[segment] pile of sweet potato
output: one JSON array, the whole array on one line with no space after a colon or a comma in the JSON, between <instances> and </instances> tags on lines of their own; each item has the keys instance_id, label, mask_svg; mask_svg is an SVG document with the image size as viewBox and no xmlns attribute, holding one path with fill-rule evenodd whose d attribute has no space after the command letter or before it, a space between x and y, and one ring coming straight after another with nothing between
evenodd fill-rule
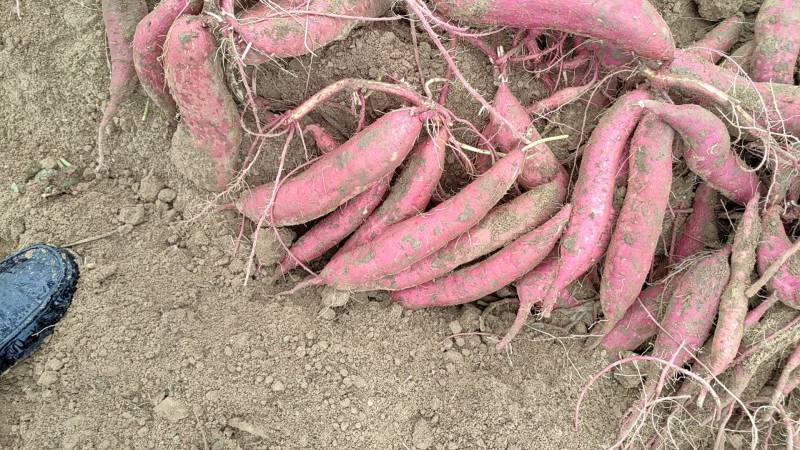
<instances>
[{"instance_id":1,"label":"pile of sweet potato","mask_svg":"<svg viewBox=\"0 0 800 450\"><path fill-rule=\"evenodd\" d=\"M331 41L344 38L353 27L390 15L391 2L302 0L261 3L239 10L228 0L203 13L198 0L164 0L147 16L140 0L103 1L112 65L112 97L100 131L99 147L107 120L138 80L153 103L186 126L200 157L214 161L201 186L238 197L230 206L261 228L305 226L306 232L287 248L278 273L310 273L302 285L325 285L341 291L391 291L391 299L409 308L443 307L477 301L505 287L515 287L519 301L518 318L496 345L504 349L522 329L532 309L547 317L554 309L586 306L570 294L576 281L595 280L599 315L586 346L603 348L616 365L646 361L644 396L622 420L619 444L663 445L664 436L657 432L645 439L642 430L666 389L681 389L669 401L676 414L695 409L707 412L709 395L714 399L713 412L689 416L705 427L718 428L717 445L737 417L753 443L770 440L756 424L777 422L786 443L794 437L792 413L783 409L783 400L800 382L800 327L800 241L792 242L798 216L800 141L800 94L795 71L800 45L800 2L785 0L765 0L755 21L755 38L728 55L739 40L743 16L725 19L694 45L677 50L667 24L648 1L477 0L407 0L401 9L441 52L451 74L490 114L483 131L445 107L446 86L437 98L403 84L357 79L338 80L288 111L263 112L266 102L249 89L246 67L318 51ZM345 90L354 92L363 106L370 90L394 96L406 104L371 121L361 111L357 132L341 143L307 115ZM559 160L536 129L550 113L573 101L604 109L589 138L567 160ZM311 136L322 155L288 174L281 164L275 181L242 191L242 182L261 151L259 140L285 138L284 153L291 140ZM499 86L491 104L469 85L443 42L444 37L476 46L496 68ZM504 82L511 70L533 71L551 90L551 95L530 105L522 105ZM475 178L449 198L437 192L448 151L455 151ZM221 47L237 68L246 94L243 102L235 101L223 76ZM674 176L697 181L693 202L676 211L671 196ZM454 137L454 126L470 129L475 141L469 145ZM240 149L245 133L254 138L246 155ZM493 46L502 26L505 48ZM317 260L325 262L317 275L308 266ZM767 418L749 412L760 406L769 413ZM755 377L759 369L775 376ZM757 394L742 399L748 388Z\"/></svg>"}]
</instances>

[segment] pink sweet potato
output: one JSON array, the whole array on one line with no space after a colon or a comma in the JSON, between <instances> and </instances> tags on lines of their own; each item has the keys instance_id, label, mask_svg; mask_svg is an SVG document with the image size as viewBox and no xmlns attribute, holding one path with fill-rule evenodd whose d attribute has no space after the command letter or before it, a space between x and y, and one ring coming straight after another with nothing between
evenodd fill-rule
<instances>
[{"instance_id":1,"label":"pink sweet potato","mask_svg":"<svg viewBox=\"0 0 800 450\"><path fill-rule=\"evenodd\" d=\"M710 335L714 322L722 292L729 279L730 271L728 260L730 253L730 245L698 260L690 266L677 282L662 322L663 329L658 333L651 356L668 361L672 361L674 365L681 366L691 358L690 353L696 352ZM662 368L656 367L647 381L652 384Z\"/></svg>"},{"instance_id":2,"label":"pink sweet potato","mask_svg":"<svg viewBox=\"0 0 800 450\"><path fill-rule=\"evenodd\" d=\"M768 209L764 214L762 225L762 236L757 253L758 270L760 274L764 273L770 265L774 262L792 246L782 223L780 214L781 208L777 205ZM796 309L800 309L800 255L795 254L780 268L767 285L768 289L775 293L779 300L786 305Z\"/></svg>"},{"instance_id":3,"label":"pink sweet potato","mask_svg":"<svg viewBox=\"0 0 800 450\"><path fill-rule=\"evenodd\" d=\"M565 187L556 180L536 187L518 196L509 202L495 207L476 225L462 235L448 243L445 247L402 271L377 280L370 286L374 289L393 290L408 289L442 276L462 265L490 253L539 226L555 214L560 208L566 193Z\"/></svg>"},{"instance_id":4,"label":"pink sweet potato","mask_svg":"<svg viewBox=\"0 0 800 450\"><path fill-rule=\"evenodd\" d=\"M390 8L391 0L363 0L353 1L311 0L307 2L298 2L284 9L279 9L268 3L258 3L236 18L232 14L232 0L223 1L223 8L230 12L226 17L228 23L240 38L240 52L247 50L243 61L248 64L261 64L273 58L292 57L314 52L333 41L345 38L354 27L361 22L355 17L378 17Z\"/></svg>"},{"instance_id":5,"label":"pink sweet potato","mask_svg":"<svg viewBox=\"0 0 800 450\"><path fill-rule=\"evenodd\" d=\"M759 180L756 174L748 169L746 165L730 148L730 137L725 125L717 116L700 106L691 104L681 105L673 105L652 101L645 101L640 104L674 128L681 136L685 142L684 158L688 167L710 185L726 197L741 204L745 204L758 193Z\"/></svg>"},{"instance_id":6,"label":"pink sweet potato","mask_svg":"<svg viewBox=\"0 0 800 450\"><path fill-rule=\"evenodd\" d=\"M99 127L97 142L99 157L98 164L103 164L104 149L103 145L105 132L110 121L116 113L120 105L134 90L138 81L135 74L131 45L137 23L147 14L147 4L142 0L102 0L102 12L108 44L111 66L110 99L104 110Z\"/></svg>"},{"instance_id":7,"label":"pink sweet potato","mask_svg":"<svg viewBox=\"0 0 800 450\"><path fill-rule=\"evenodd\" d=\"M744 325L748 310L748 299L745 293L750 283L750 276L755 267L756 259L756 250L761 236L761 226L758 207L759 196L755 196L748 203L744 213L736 229L732 246L730 269L730 279L720 299L718 318L709 354L709 360L706 365L711 375L717 376L727 369L735 358L741 343L744 332Z\"/></svg>"},{"instance_id":8,"label":"pink sweet potato","mask_svg":"<svg viewBox=\"0 0 800 450\"><path fill-rule=\"evenodd\" d=\"M612 218L613 200L615 189L615 179L620 167L622 155L629 138L644 111L638 106L640 102L649 98L649 94L643 90L635 90L618 99L600 120L584 149L580 166L578 178L573 193L573 213L566 230L560 241L558 272L544 299L543 312L546 316L551 311L559 292L584 273L599 260L606 247L597 249L601 237L607 229Z\"/></svg>"},{"instance_id":9,"label":"pink sweet potato","mask_svg":"<svg viewBox=\"0 0 800 450\"><path fill-rule=\"evenodd\" d=\"M647 114L639 124L631 142L627 191L606 254L600 293L600 302L605 316L604 331L611 330L635 301L641 290L652 264L670 194L672 174L672 144L674 133L670 127L652 114Z\"/></svg>"},{"instance_id":10,"label":"pink sweet potato","mask_svg":"<svg viewBox=\"0 0 800 450\"><path fill-rule=\"evenodd\" d=\"M280 263L280 272L285 273L297 267L300 262L304 264L321 256L340 242L361 225L364 221L380 204L389 188L391 176L386 176L364 192L358 195L333 212L323 218L304 234L291 246L290 250Z\"/></svg>"},{"instance_id":11,"label":"pink sweet potato","mask_svg":"<svg viewBox=\"0 0 800 450\"><path fill-rule=\"evenodd\" d=\"M340 146L340 143L323 128L317 124L310 124L305 127L305 131L311 135L321 153L328 153L333 151Z\"/></svg>"},{"instance_id":12,"label":"pink sweet potato","mask_svg":"<svg viewBox=\"0 0 800 450\"><path fill-rule=\"evenodd\" d=\"M150 99L172 119L178 110L167 86L163 67L160 60L163 53L163 48L168 31L177 17L184 14L195 15L200 13L204 2L200 0L165 0L160 3L137 24L133 40L133 61L139 81Z\"/></svg>"},{"instance_id":13,"label":"pink sweet potato","mask_svg":"<svg viewBox=\"0 0 800 450\"><path fill-rule=\"evenodd\" d=\"M404 168L396 180L387 198L374 213L369 216L365 222L348 240L339 252L347 251L371 241L381 234L390 226L424 211L443 174L446 150L446 144L449 134L447 129L441 128L433 138L428 137L419 144L406 160Z\"/></svg>"},{"instance_id":14,"label":"pink sweet potato","mask_svg":"<svg viewBox=\"0 0 800 450\"><path fill-rule=\"evenodd\" d=\"M737 14L719 23L712 29L701 39L692 44L688 49L701 58L715 64L730 50L737 41L744 25L744 18Z\"/></svg>"},{"instance_id":15,"label":"pink sweet potato","mask_svg":"<svg viewBox=\"0 0 800 450\"><path fill-rule=\"evenodd\" d=\"M494 166L455 195L427 212L390 226L373 241L337 256L330 261L319 275L321 282L340 290L363 290L367 283L401 271L435 252L479 222L504 195L517 178L524 160L524 152L516 149L498 161Z\"/></svg>"},{"instance_id":16,"label":"pink sweet potato","mask_svg":"<svg viewBox=\"0 0 800 450\"><path fill-rule=\"evenodd\" d=\"M794 84L795 67L800 51L800 3L795 0L766 0L762 3L755 21L754 34L755 46L753 50L753 56L751 74L755 81Z\"/></svg>"},{"instance_id":17,"label":"pink sweet potato","mask_svg":"<svg viewBox=\"0 0 800 450\"><path fill-rule=\"evenodd\" d=\"M193 180L209 191L220 191L226 188L237 169L242 134L237 107L227 87L217 51L218 44L200 17L183 15L175 19L164 44L164 66L167 83L183 119L191 135L198 153L198 161L210 161L208 173L203 179Z\"/></svg>"},{"instance_id":18,"label":"pink sweet potato","mask_svg":"<svg viewBox=\"0 0 800 450\"><path fill-rule=\"evenodd\" d=\"M451 18L469 24L491 26L495 25L526 29L539 28L548 28L604 40L621 49L631 51L645 58L666 61L671 60L675 47L673 38L668 26L653 6L646 0L606 0L592 1L582 0L570 2L554 0L434 0L435 9L442 12Z\"/></svg>"},{"instance_id":19,"label":"pink sweet potato","mask_svg":"<svg viewBox=\"0 0 800 450\"><path fill-rule=\"evenodd\" d=\"M659 332L658 323L653 320L660 320L660 313L663 309L663 304L669 293L665 284L659 283L649 287L642 292L612 329L602 339L600 345L614 358L622 352L627 351L633 351L642 345Z\"/></svg>"},{"instance_id":20,"label":"pink sweet potato","mask_svg":"<svg viewBox=\"0 0 800 450\"><path fill-rule=\"evenodd\" d=\"M745 75L749 74L752 63L752 53L755 46L755 41L751 40L738 47L728 58L724 59L719 65L720 67L738 75Z\"/></svg>"},{"instance_id":21,"label":"pink sweet potato","mask_svg":"<svg viewBox=\"0 0 800 450\"><path fill-rule=\"evenodd\" d=\"M267 221L277 226L284 226L301 224L323 216L370 187L374 183L395 170L411 150L422 128L422 117L414 113L416 109L402 108L386 114L349 139L336 150L324 155L299 174L282 181L277 191L274 205L270 205L275 183L267 183L252 190L236 202L237 209L251 220L257 221L266 210L271 207L271 215L267 215Z\"/></svg>"},{"instance_id":22,"label":"pink sweet potato","mask_svg":"<svg viewBox=\"0 0 800 450\"><path fill-rule=\"evenodd\" d=\"M701 183L697 188L692 207L692 212L684 225L681 236L675 244L675 248L670 249L670 264L677 263L709 246L713 247L719 242L719 233L717 225L716 212L719 197L716 191L706 183Z\"/></svg>"},{"instance_id":23,"label":"pink sweet potato","mask_svg":"<svg viewBox=\"0 0 800 450\"><path fill-rule=\"evenodd\" d=\"M446 276L415 287L391 293L392 299L408 308L416 309L428 307L438 307L462 304L479 299L517 280L531 270L544 259L554 246L568 219L571 211L571 205L566 205L560 212L540 227L527 233L488 258L480 262Z\"/></svg>"}]
</instances>

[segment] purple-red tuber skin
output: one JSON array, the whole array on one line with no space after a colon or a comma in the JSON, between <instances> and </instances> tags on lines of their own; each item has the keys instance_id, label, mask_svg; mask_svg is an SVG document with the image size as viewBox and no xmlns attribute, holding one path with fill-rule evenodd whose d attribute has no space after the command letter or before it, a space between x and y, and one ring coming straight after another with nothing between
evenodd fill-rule
<instances>
[{"instance_id":1,"label":"purple-red tuber skin","mask_svg":"<svg viewBox=\"0 0 800 450\"><path fill-rule=\"evenodd\" d=\"M317 147L322 154L332 152L342 144L339 142L332 136L321 126L317 124L310 124L305 127L305 131L311 135L315 142Z\"/></svg>"},{"instance_id":2,"label":"purple-red tuber skin","mask_svg":"<svg viewBox=\"0 0 800 450\"><path fill-rule=\"evenodd\" d=\"M257 222L265 211L272 206L271 215L267 215L266 223L282 226L302 224L323 216L367 189L399 166L411 150L423 126L422 119L415 109L401 108L384 115L355 135L335 150L325 154L301 173L280 183L274 204L270 205L274 182L257 187L235 202L237 209L251 220Z\"/></svg>"},{"instance_id":3,"label":"purple-red tuber skin","mask_svg":"<svg viewBox=\"0 0 800 450\"><path fill-rule=\"evenodd\" d=\"M174 118L177 111L177 107L170 93L166 82L164 70L160 60L163 53L163 47L169 30L176 18L184 14L193 15L199 14L202 9L203 0L163 0L157 6L138 23L133 40L133 60L138 78L143 88L152 101L170 117Z\"/></svg>"},{"instance_id":4,"label":"purple-red tuber skin","mask_svg":"<svg viewBox=\"0 0 800 450\"><path fill-rule=\"evenodd\" d=\"M243 60L247 64L262 64L274 58L295 57L314 52L333 41L345 38L360 21L353 18L330 17L333 15L360 17L378 17L388 10L392 3L388 0L363 0L353 1L312 0L306 5L295 5L279 10L269 3L259 3L245 11L238 18L226 17L227 21L241 40L239 47L240 54L244 52L249 43L250 47Z\"/></svg>"},{"instance_id":5,"label":"purple-red tuber skin","mask_svg":"<svg viewBox=\"0 0 800 450\"><path fill-rule=\"evenodd\" d=\"M449 131L441 127L434 138L429 137L423 140L408 157L402 170L386 199L375 212L369 216L365 222L347 241L339 251L345 252L371 241L381 234L390 226L415 215L424 212L441 178L444 169L447 140L449 136Z\"/></svg>"},{"instance_id":6,"label":"purple-red tuber skin","mask_svg":"<svg viewBox=\"0 0 800 450\"><path fill-rule=\"evenodd\" d=\"M724 123L715 115L701 106L691 104L681 105L674 105L652 101L644 101L641 105L656 115L675 129L682 137L686 145L684 149L684 158L688 167L701 178L727 198L744 205L759 192L759 179L731 149L729 133Z\"/></svg>"},{"instance_id":7,"label":"purple-red tuber skin","mask_svg":"<svg viewBox=\"0 0 800 450\"><path fill-rule=\"evenodd\" d=\"M622 161L622 156L628 140L643 113L638 103L649 98L649 94L643 90L635 90L618 99L599 121L584 150L577 180L573 193L573 212L566 230L560 241L559 253L560 257L558 272L544 299L543 313L546 317L554 306L558 293L583 274L600 259L605 250L605 246L598 252L601 237L612 221L613 201L616 177Z\"/></svg>"},{"instance_id":8,"label":"purple-red tuber skin","mask_svg":"<svg viewBox=\"0 0 800 450\"><path fill-rule=\"evenodd\" d=\"M688 50L694 52L697 56L715 64L726 55L738 40L745 22L742 16L737 14L719 23L702 38L691 45Z\"/></svg>"},{"instance_id":9,"label":"purple-red tuber skin","mask_svg":"<svg viewBox=\"0 0 800 450\"><path fill-rule=\"evenodd\" d=\"M326 266L320 274L321 281L339 290L369 290L369 283L405 269L442 248L449 242L476 225L506 193L516 180L524 160L524 152L515 150L503 157L487 171L452 197L423 214L415 216L393 225L371 242L344 253L336 255Z\"/></svg>"},{"instance_id":10,"label":"purple-red tuber skin","mask_svg":"<svg viewBox=\"0 0 800 450\"><path fill-rule=\"evenodd\" d=\"M700 183L696 190L692 207L692 212L684 225L681 236L675 244L675 248L670 250L670 263L675 264L697 253L707 247L715 245L719 239L716 215L716 208L719 202L719 194L706 183Z\"/></svg>"},{"instance_id":11,"label":"purple-red tuber skin","mask_svg":"<svg viewBox=\"0 0 800 450\"><path fill-rule=\"evenodd\" d=\"M761 6L755 21L754 32L755 45L752 56L751 76L756 81L789 84L794 84L794 76L796 64L800 50L800 3L796 0L765 0Z\"/></svg>"},{"instance_id":12,"label":"purple-red tuber skin","mask_svg":"<svg viewBox=\"0 0 800 450\"><path fill-rule=\"evenodd\" d=\"M792 243L786 233L780 216L781 208L778 204L766 210L762 222L762 232L761 241L757 253L757 262L759 274L763 274L771 264L777 260L780 256L790 249ZM786 262L770 280L766 287L776 294L781 302L790 307L800 310L800 255L795 254Z\"/></svg>"},{"instance_id":13,"label":"purple-red tuber skin","mask_svg":"<svg viewBox=\"0 0 800 450\"><path fill-rule=\"evenodd\" d=\"M627 191L606 254L599 298L605 317L604 330L610 330L622 317L635 301L640 292L650 270L661 231L664 215L668 204L672 179L672 145L674 134L672 128L652 114L647 114L640 122L631 140Z\"/></svg>"},{"instance_id":14,"label":"purple-red tuber skin","mask_svg":"<svg viewBox=\"0 0 800 450\"><path fill-rule=\"evenodd\" d=\"M687 362L691 357L690 353L696 352L710 335L722 292L729 279L730 271L728 259L731 250L729 245L697 261L685 271L677 282L661 324L663 328L658 334L653 349L652 355L680 366ZM657 374L661 368L656 367ZM677 352L682 345L682 351Z\"/></svg>"},{"instance_id":15,"label":"purple-red tuber skin","mask_svg":"<svg viewBox=\"0 0 800 450\"><path fill-rule=\"evenodd\" d=\"M553 29L603 40L620 49L630 51L649 60L671 61L675 48L674 39L668 26L655 8L646 0L579 0L568 2L557 0L434 0L435 9L455 20L474 25L489 26L495 25L526 29L539 28Z\"/></svg>"},{"instance_id":16,"label":"purple-red tuber skin","mask_svg":"<svg viewBox=\"0 0 800 450\"><path fill-rule=\"evenodd\" d=\"M633 351L642 345L658 333L658 323L653 320L660 320L659 313L668 287L662 283L651 286L644 290L628 309L623 316L603 338L600 344L613 358L626 351Z\"/></svg>"},{"instance_id":17,"label":"purple-red tuber skin","mask_svg":"<svg viewBox=\"0 0 800 450\"><path fill-rule=\"evenodd\" d=\"M571 205L566 205L562 210L547 222L538 228L525 234L488 258L482 261L443 277L409 289L393 292L392 299L407 308L416 309L431 307L439 307L463 304L479 299L512 283L531 270L545 258L554 246L570 215Z\"/></svg>"},{"instance_id":18,"label":"purple-red tuber skin","mask_svg":"<svg viewBox=\"0 0 800 450\"><path fill-rule=\"evenodd\" d=\"M404 270L375 281L370 287L376 290L398 290L413 287L445 275L460 266L496 250L527 232L539 226L559 211L567 190L559 183L554 181L536 187L493 209L476 225L468 231L450 242L442 249L419 261Z\"/></svg>"},{"instance_id":19,"label":"purple-red tuber skin","mask_svg":"<svg viewBox=\"0 0 800 450\"><path fill-rule=\"evenodd\" d=\"M97 142L98 147L102 153L105 130L121 104L134 90L138 82L135 72L131 44L133 40L137 23L147 14L147 4L142 0L102 0L102 13L108 45L111 67L110 99L103 113L99 128Z\"/></svg>"},{"instance_id":20,"label":"purple-red tuber skin","mask_svg":"<svg viewBox=\"0 0 800 450\"><path fill-rule=\"evenodd\" d=\"M290 250L280 263L280 272L285 273L297 267L301 261L304 264L321 256L340 242L361 225L364 221L381 203L389 188L391 177L387 176L368 189L347 202L338 209L327 215L304 234L291 246Z\"/></svg>"},{"instance_id":21,"label":"purple-red tuber skin","mask_svg":"<svg viewBox=\"0 0 800 450\"><path fill-rule=\"evenodd\" d=\"M223 191L233 178L238 165L242 134L237 107L227 87L217 51L218 47L216 39L200 17L185 15L177 18L170 29L164 44L164 66L167 83L180 112L181 118L189 130L200 158L211 159L211 167L205 179L199 181L202 187L210 191Z\"/></svg>"},{"instance_id":22,"label":"purple-red tuber skin","mask_svg":"<svg viewBox=\"0 0 800 450\"><path fill-rule=\"evenodd\" d=\"M759 212L759 197L755 196L747 204L743 215L735 231L731 254L731 266L730 279L721 296L718 316L708 361L706 365L711 375L717 376L727 369L736 357L744 334L746 317L748 312L748 297L744 294L750 284L750 277L755 267L756 261L756 252L761 234L761 226Z\"/></svg>"}]
</instances>

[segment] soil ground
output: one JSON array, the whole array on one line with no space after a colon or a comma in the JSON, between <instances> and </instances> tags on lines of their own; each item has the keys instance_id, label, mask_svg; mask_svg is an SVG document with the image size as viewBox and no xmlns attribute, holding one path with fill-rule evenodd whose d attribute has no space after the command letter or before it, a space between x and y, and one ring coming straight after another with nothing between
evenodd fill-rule
<instances>
[{"instance_id":1,"label":"soil ground","mask_svg":"<svg viewBox=\"0 0 800 450\"><path fill-rule=\"evenodd\" d=\"M189 221L207 202L207 197L173 169L169 154L173 130L162 115L146 108L146 97L139 88L121 108L107 139L111 176L96 180L92 175L98 120L108 96L108 70L99 1L20 0L21 18L15 15L13 2L4 2L0 14L0 124L0 256L36 241L65 244L123 227L121 233L74 248L82 259L80 284L70 311L41 350L0 377L0 448L170 448L231 449L235 448L516 449L541 448L594 449L612 444L619 418L636 394L609 378L592 388L577 431L573 420L576 398L589 376L606 364L602 354L586 354L579 339L554 339L554 325L533 322L514 343L512 353L496 353L490 336L467 334L454 339L447 336L478 331L478 309L474 306L428 311L405 311L380 296L355 296L332 317L321 313L320 290L309 290L285 299L267 296L292 284L283 279L277 287L262 277L243 285L246 254L232 252L240 224L234 215L212 214ZM283 70L264 68L264 95L273 101L292 102L342 76L412 78L417 73L407 50L410 38L399 23L356 30L352 37L321 51L317 60L288 61ZM692 40L708 26L697 19L691 1L659 4L683 43ZM43 167L52 167L60 157L78 168L66 194L41 197L47 186L71 181L29 180ZM465 71L484 95L493 95L491 68L474 52L459 56ZM498 308L489 321L489 331L499 333L511 322L513 310ZM420 53L427 71L441 74L444 67L426 42ZM521 78L511 86L525 102L538 93L534 81ZM478 106L466 104L463 93L455 92L451 100L465 116L477 119ZM312 76L283 83L280 73L296 73L308 62Z\"/></svg>"}]
</instances>

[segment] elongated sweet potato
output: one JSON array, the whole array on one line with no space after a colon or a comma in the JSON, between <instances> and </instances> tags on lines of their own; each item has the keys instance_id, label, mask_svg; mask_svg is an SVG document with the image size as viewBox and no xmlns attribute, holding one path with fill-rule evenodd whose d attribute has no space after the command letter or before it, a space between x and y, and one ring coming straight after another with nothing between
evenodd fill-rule
<instances>
[{"instance_id":1,"label":"elongated sweet potato","mask_svg":"<svg viewBox=\"0 0 800 450\"><path fill-rule=\"evenodd\" d=\"M675 129L687 144L684 150L684 158L688 167L710 185L728 198L744 205L758 193L759 183L757 175L748 169L746 165L730 148L730 138L726 126L717 116L700 106L691 104L681 105L673 105L652 101L643 101L642 106L656 115Z\"/></svg>"},{"instance_id":2,"label":"elongated sweet potato","mask_svg":"<svg viewBox=\"0 0 800 450\"><path fill-rule=\"evenodd\" d=\"M724 59L719 65L720 67L738 75L749 74L752 63L752 53L755 46L755 41L751 40L738 47L728 58Z\"/></svg>"},{"instance_id":3,"label":"elongated sweet potato","mask_svg":"<svg viewBox=\"0 0 800 450\"><path fill-rule=\"evenodd\" d=\"M371 242L338 255L329 262L320 274L320 281L339 290L364 290L370 282L401 271L435 252L479 222L504 195L517 178L524 160L524 151L515 150L504 157L488 170L454 196L425 213L413 217L393 225Z\"/></svg>"},{"instance_id":4,"label":"elongated sweet potato","mask_svg":"<svg viewBox=\"0 0 800 450\"><path fill-rule=\"evenodd\" d=\"M600 334L605 334L621 319L640 293L651 267L670 193L672 174L672 144L674 133L671 127L652 114L647 114L639 124L631 142L627 191L606 254L600 292L600 301L606 321Z\"/></svg>"},{"instance_id":5,"label":"elongated sweet potato","mask_svg":"<svg viewBox=\"0 0 800 450\"><path fill-rule=\"evenodd\" d=\"M560 209L566 192L565 187L555 180L534 188L518 196L509 202L493 208L480 222L465 233L448 243L445 247L402 271L377 280L371 284L372 289L394 290L407 289L445 275L460 266L496 250L527 232L539 226L551 217Z\"/></svg>"},{"instance_id":6,"label":"elongated sweet potato","mask_svg":"<svg viewBox=\"0 0 800 450\"><path fill-rule=\"evenodd\" d=\"M701 183L697 188L693 202L692 212L684 225L681 236L670 251L670 264L677 263L709 246L714 247L719 242L719 233L717 225L716 212L719 197L716 191L706 183Z\"/></svg>"},{"instance_id":7,"label":"elongated sweet potato","mask_svg":"<svg viewBox=\"0 0 800 450\"><path fill-rule=\"evenodd\" d=\"M195 15L201 11L203 4L202 0L165 0L160 3L138 23L133 40L133 60L137 76L145 91L152 101L171 118L175 116L177 108L167 86L163 67L160 60L168 31L177 17L184 14Z\"/></svg>"},{"instance_id":8,"label":"elongated sweet potato","mask_svg":"<svg viewBox=\"0 0 800 450\"><path fill-rule=\"evenodd\" d=\"M209 191L220 191L226 188L237 168L242 134L237 107L226 85L220 61L217 56L217 41L198 16L180 16L174 21L164 44L164 66L167 84L198 151L198 161L209 161L207 174L201 179L191 180Z\"/></svg>"},{"instance_id":9,"label":"elongated sweet potato","mask_svg":"<svg viewBox=\"0 0 800 450\"><path fill-rule=\"evenodd\" d=\"M380 204L389 188L391 176L386 176L371 187L344 204L338 209L323 218L297 240L291 247L289 252L279 264L281 272L285 273L295 268L301 263L306 263L320 257L344 239L361 225L364 221Z\"/></svg>"},{"instance_id":10,"label":"elongated sweet potato","mask_svg":"<svg viewBox=\"0 0 800 450\"><path fill-rule=\"evenodd\" d=\"M301 173L282 182L278 188L274 204L270 205L275 183L267 183L252 190L236 202L237 209L251 220L257 221L267 208L273 208L266 221L278 226L297 225L321 217L367 189L374 183L396 169L411 150L422 128L422 118L416 114L414 109L402 108L386 114L349 139L336 150L325 154Z\"/></svg>"},{"instance_id":11,"label":"elongated sweet potato","mask_svg":"<svg viewBox=\"0 0 800 450\"><path fill-rule=\"evenodd\" d=\"M131 44L133 40L136 24L147 14L147 4L142 0L103 0L101 5L109 51L111 67L110 99L103 112L98 132L97 143L99 157L98 164L102 166L104 155L104 135L110 121L116 113L120 105L134 90L138 81L135 74Z\"/></svg>"},{"instance_id":12,"label":"elongated sweet potato","mask_svg":"<svg viewBox=\"0 0 800 450\"><path fill-rule=\"evenodd\" d=\"M551 311L559 292L584 273L597 262L604 251L605 247L597 251L600 238L607 229L612 219L612 205L615 189L615 179L621 163L621 158L629 137L633 132L643 112L638 103L649 98L649 94L643 90L635 90L618 99L600 120L583 152L578 178L573 194L573 213L566 230L561 238L559 250L560 260L557 274L544 299L543 312L546 316Z\"/></svg>"},{"instance_id":13,"label":"elongated sweet potato","mask_svg":"<svg viewBox=\"0 0 800 450\"><path fill-rule=\"evenodd\" d=\"M568 219L571 211L571 205L566 205L560 212L540 227L525 234L485 260L455 272L449 275L421 285L392 293L392 299L406 307L414 309L429 307L438 307L462 304L476 300L500 289L526 274L544 259L554 246Z\"/></svg>"},{"instance_id":14,"label":"elongated sweet potato","mask_svg":"<svg viewBox=\"0 0 800 450\"><path fill-rule=\"evenodd\" d=\"M780 217L781 208L777 205L768 209L764 214L762 222L762 238L758 248L758 271L762 275L771 264L790 248L792 244L787 235ZM780 268L767 285L778 297L780 301L786 305L796 309L800 309L800 255L795 254Z\"/></svg>"},{"instance_id":15,"label":"elongated sweet potato","mask_svg":"<svg viewBox=\"0 0 800 450\"><path fill-rule=\"evenodd\" d=\"M324 128L317 124L310 124L305 127L305 131L311 135L315 142L318 149L323 153L328 153L333 151L342 144L327 132Z\"/></svg>"},{"instance_id":16,"label":"elongated sweet potato","mask_svg":"<svg viewBox=\"0 0 800 450\"><path fill-rule=\"evenodd\" d=\"M306 4L296 2L288 7L279 9L268 3L258 3L236 18L232 14L232 0L223 0L223 9L230 11L226 16L227 22L241 39L240 52L247 50L243 61L248 64L261 64L273 58L292 57L314 52L333 41L345 38L360 21L356 17L378 17L390 8L392 2L388 0L361 0L355 1L311 0Z\"/></svg>"},{"instance_id":17,"label":"elongated sweet potato","mask_svg":"<svg viewBox=\"0 0 800 450\"><path fill-rule=\"evenodd\" d=\"M660 283L649 287L642 292L612 329L602 339L600 345L614 358L624 351L633 351L642 345L658 333L658 323L653 320L660 321L664 303L668 298L670 293L667 289L667 285Z\"/></svg>"},{"instance_id":18,"label":"elongated sweet potato","mask_svg":"<svg viewBox=\"0 0 800 450\"><path fill-rule=\"evenodd\" d=\"M731 270L730 279L721 296L718 317L709 355L709 360L706 364L710 375L717 376L727 369L735 358L744 334L744 325L748 310L748 297L744 294L750 283L750 276L755 267L756 259L756 251L761 235L761 226L758 207L759 196L755 196L748 203L735 232L731 255Z\"/></svg>"},{"instance_id":19,"label":"elongated sweet potato","mask_svg":"<svg viewBox=\"0 0 800 450\"><path fill-rule=\"evenodd\" d=\"M373 240L392 225L420 213L424 212L443 174L446 150L446 144L449 134L447 129L441 128L435 137L425 139L409 156L401 173L396 180L387 198L374 213L369 216L365 222L347 241L339 252L347 251Z\"/></svg>"},{"instance_id":20,"label":"elongated sweet potato","mask_svg":"<svg viewBox=\"0 0 800 450\"><path fill-rule=\"evenodd\" d=\"M755 21L754 34L755 46L753 50L753 56L751 74L755 81L794 84L795 67L800 50L800 4L795 0L765 0L761 6Z\"/></svg>"},{"instance_id":21,"label":"elongated sweet potato","mask_svg":"<svg viewBox=\"0 0 800 450\"><path fill-rule=\"evenodd\" d=\"M436 9L456 20L475 25L498 25L524 29L549 28L604 40L621 49L631 51L645 58L666 61L671 60L675 47L672 35L666 23L653 6L646 0L606 0L592 1L582 0L570 2L550 0L434 0Z\"/></svg>"},{"instance_id":22,"label":"elongated sweet potato","mask_svg":"<svg viewBox=\"0 0 800 450\"><path fill-rule=\"evenodd\" d=\"M737 14L719 23L712 29L701 39L692 44L688 49L703 59L715 64L730 50L737 41L744 25L744 18Z\"/></svg>"}]
</instances>

